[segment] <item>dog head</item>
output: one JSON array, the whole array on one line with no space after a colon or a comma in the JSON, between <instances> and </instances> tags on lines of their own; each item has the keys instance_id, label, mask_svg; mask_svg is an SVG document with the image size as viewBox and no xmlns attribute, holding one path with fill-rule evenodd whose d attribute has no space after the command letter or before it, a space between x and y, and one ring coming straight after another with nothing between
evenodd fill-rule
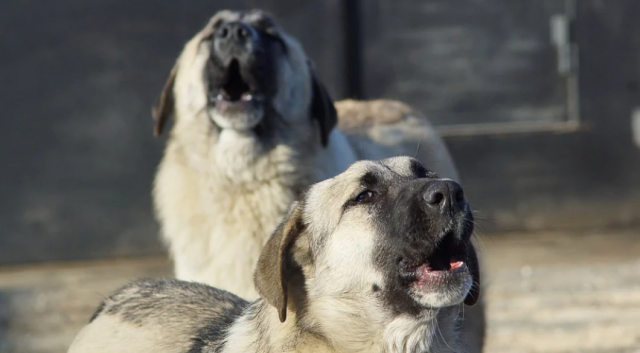
<instances>
[{"instance_id":1,"label":"dog head","mask_svg":"<svg viewBox=\"0 0 640 353\"><path fill-rule=\"evenodd\" d=\"M377 316L382 321L403 315L418 316L463 303L473 306L479 297L480 279L478 261L471 240L473 229L473 218L461 186L452 180L438 178L434 173L427 170L416 160L408 157L398 157L379 161L359 161L339 175L312 186L301 201L293 205L290 213L268 241L259 260L255 275L255 283L258 290L268 303L278 309L281 321L286 320L288 296L304 295L294 306L299 310L302 301L309 308L325 302L323 315L327 316L332 307L338 307L348 311L350 307L358 308L357 315L366 315L373 310L382 314Z\"/></svg>"},{"instance_id":2,"label":"dog head","mask_svg":"<svg viewBox=\"0 0 640 353\"><path fill-rule=\"evenodd\" d=\"M160 136L168 119L172 116L177 116L174 129L191 131L195 129L218 141L226 130L234 136L248 136L263 143L289 142L294 139L309 141L310 132L315 132L314 137L326 146L330 132L337 122L336 112L331 98L322 83L317 79L312 66L300 44L279 27L269 15L257 10L242 12L225 10L217 13L202 30L188 42L172 71L162 92L158 104L153 110L155 122L155 134Z\"/></svg>"}]
</instances>

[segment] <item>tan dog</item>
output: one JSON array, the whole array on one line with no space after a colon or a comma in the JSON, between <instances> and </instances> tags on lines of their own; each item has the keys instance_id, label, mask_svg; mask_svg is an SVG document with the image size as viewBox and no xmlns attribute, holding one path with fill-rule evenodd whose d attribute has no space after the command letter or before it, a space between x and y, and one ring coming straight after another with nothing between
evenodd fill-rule
<instances>
[{"instance_id":1,"label":"tan dog","mask_svg":"<svg viewBox=\"0 0 640 353\"><path fill-rule=\"evenodd\" d=\"M386 352L463 352L456 327L461 319L463 303L473 305L479 297L480 277L476 254L471 239L473 228L472 214L460 185L449 179L440 179L414 159L405 156L379 161L359 161L337 177L313 185L301 201L294 203L288 215L269 239L259 259L255 273L255 284L262 298L251 304L227 292L191 282L141 280L126 286L104 301L88 325L80 332L69 351L73 353L140 352L170 353L239 352L279 353L284 352Z\"/></svg>"},{"instance_id":2,"label":"tan dog","mask_svg":"<svg viewBox=\"0 0 640 353\"><path fill-rule=\"evenodd\" d=\"M156 110L156 134L160 134L170 115L176 118L155 182L154 200L163 235L175 264L175 274L179 279L206 283L233 292L247 299L258 298L250 276L269 234L294 200L312 183L334 176L359 159L377 159L400 155L414 155L418 150L418 158L441 175L457 180L458 176L445 145L428 122L403 104L389 101L358 102L348 101L338 103L339 122L329 94L316 76L300 44L261 11L238 12L220 11L185 47L170 75ZM470 315L474 324L465 328L475 330L467 339L474 346L481 346L484 329L483 309L479 304L480 309Z\"/></svg>"}]
</instances>

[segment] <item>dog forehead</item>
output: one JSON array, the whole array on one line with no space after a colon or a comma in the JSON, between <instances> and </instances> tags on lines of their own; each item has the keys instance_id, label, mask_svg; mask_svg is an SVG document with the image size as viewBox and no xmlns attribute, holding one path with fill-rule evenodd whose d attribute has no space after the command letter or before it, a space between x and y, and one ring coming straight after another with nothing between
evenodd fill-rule
<instances>
[{"instance_id":1,"label":"dog forehead","mask_svg":"<svg viewBox=\"0 0 640 353\"><path fill-rule=\"evenodd\" d=\"M359 161L353 164L346 170L335 178L334 183L338 184L343 183L349 183L350 180L360 180L364 175L371 174L383 179L389 179L394 180L396 176L415 178L423 177L423 174L430 173L417 159L405 156L398 156L376 161L370 160L365 160Z\"/></svg>"},{"instance_id":2,"label":"dog forehead","mask_svg":"<svg viewBox=\"0 0 640 353\"><path fill-rule=\"evenodd\" d=\"M361 188L363 178L368 175L374 175L380 179L388 179L384 177L396 174L380 161L364 160L355 162L346 169L346 170L332 178L327 179L311 186L306 195L307 202L313 205L320 204L339 204L346 199L352 196L353 192Z\"/></svg>"},{"instance_id":3,"label":"dog forehead","mask_svg":"<svg viewBox=\"0 0 640 353\"><path fill-rule=\"evenodd\" d=\"M387 167L395 173L401 176L406 177L415 178L419 178L427 176L434 177L435 173L429 170L418 160L414 158L406 156L398 156L385 159L380 161L381 164Z\"/></svg>"},{"instance_id":4,"label":"dog forehead","mask_svg":"<svg viewBox=\"0 0 640 353\"><path fill-rule=\"evenodd\" d=\"M385 167L378 162L374 161L358 161L352 165L343 172L332 178L327 179L311 186L305 195L305 217L309 224L320 223L322 224L316 224L324 230L332 228L338 220L342 210L343 204L351 197L354 192L360 188L362 177L369 172L379 169L385 169Z\"/></svg>"},{"instance_id":5,"label":"dog forehead","mask_svg":"<svg viewBox=\"0 0 640 353\"><path fill-rule=\"evenodd\" d=\"M368 160L362 160L356 162L351 165L342 173L336 177L339 179L338 182L342 182L344 180L358 179L364 175L371 172L378 173L388 173L389 171L387 167L380 161Z\"/></svg>"},{"instance_id":6,"label":"dog forehead","mask_svg":"<svg viewBox=\"0 0 640 353\"><path fill-rule=\"evenodd\" d=\"M321 189L330 189L334 190L338 193L345 192L351 189L356 188L361 184L361 180L366 174L371 174L381 175L387 173L393 173L385 165L378 161L366 160L358 161L349 166L345 171L333 178L326 180L325 185L319 185Z\"/></svg>"},{"instance_id":7,"label":"dog forehead","mask_svg":"<svg viewBox=\"0 0 640 353\"><path fill-rule=\"evenodd\" d=\"M310 189L310 192L325 192L332 190L339 194L354 188L360 186L363 178L367 175L373 175L382 180L395 180L395 176L409 177L414 178L423 176L419 175L426 170L418 160L410 157L394 157L377 161L373 160L364 160L358 161L349 166L346 170L334 177L316 184Z\"/></svg>"}]
</instances>

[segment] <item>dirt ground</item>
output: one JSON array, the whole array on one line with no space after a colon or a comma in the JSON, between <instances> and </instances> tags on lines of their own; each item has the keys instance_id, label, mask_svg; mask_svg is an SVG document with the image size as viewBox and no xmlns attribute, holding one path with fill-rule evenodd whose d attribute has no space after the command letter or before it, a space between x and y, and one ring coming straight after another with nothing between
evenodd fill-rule
<instances>
[{"instance_id":1,"label":"dirt ground","mask_svg":"<svg viewBox=\"0 0 640 353\"><path fill-rule=\"evenodd\" d=\"M481 250L485 266L485 279L489 321L486 352L629 352L640 353L640 231L594 231L587 233L534 233L481 236ZM43 353L64 352L78 330L88 319L101 298L127 281L142 276L161 277L170 275L170 263L162 257L145 259L56 264L22 267L0 268L0 353Z\"/></svg>"}]
</instances>

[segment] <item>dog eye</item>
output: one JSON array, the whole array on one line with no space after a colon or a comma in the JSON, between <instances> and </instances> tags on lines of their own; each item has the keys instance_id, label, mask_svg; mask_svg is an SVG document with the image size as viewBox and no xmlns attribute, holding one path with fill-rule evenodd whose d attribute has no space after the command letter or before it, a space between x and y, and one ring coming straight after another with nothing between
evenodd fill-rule
<instances>
[{"instance_id":1,"label":"dog eye","mask_svg":"<svg viewBox=\"0 0 640 353\"><path fill-rule=\"evenodd\" d=\"M367 190L359 194L355 199L356 202L365 203L371 201L374 195L374 192L370 191Z\"/></svg>"}]
</instances>

